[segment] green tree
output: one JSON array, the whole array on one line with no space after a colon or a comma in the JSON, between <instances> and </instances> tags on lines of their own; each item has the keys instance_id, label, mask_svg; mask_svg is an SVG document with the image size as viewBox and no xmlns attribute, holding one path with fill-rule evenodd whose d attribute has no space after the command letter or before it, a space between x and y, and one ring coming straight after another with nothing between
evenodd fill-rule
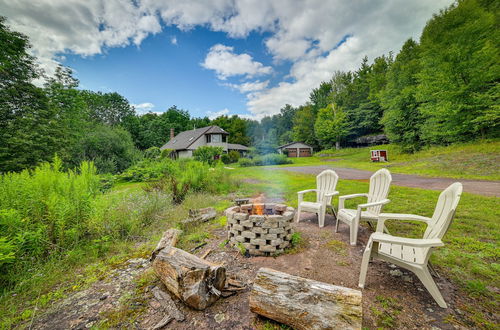
<instances>
[{"instance_id":1,"label":"green tree","mask_svg":"<svg viewBox=\"0 0 500 330\"><path fill-rule=\"evenodd\" d=\"M0 172L16 171L26 168L33 168L38 162L50 160L58 149L58 131L56 114L49 106L48 99L43 90L33 85L32 81L40 76L41 72L36 66L34 58L28 54L29 44L28 38L23 34L12 31L6 26L4 17L0 17L0 73Z\"/></svg>"},{"instance_id":2,"label":"green tree","mask_svg":"<svg viewBox=\"0 0 500 330\"><path fill-rule=\"evenodd\" d=\"M498 1L462 0L454 4L431 19L424 29L420 40L421 58L421 68L417 90L417 100L422 104L418 107L426 119L422 127L422 136L425 143L442 144L473 139L479 137L495 137L499 135L500 113L499 103L500 91L499 83L500 79L500 30L498 26Z\"/></svg>"},{"instance_id":3,"label":"green tree","mask_svg":"<svg viewBox=\"0 0 500 330\"><path fill-rule=\"evenodd\" d=\"M419 104L416 99L415 93L418 83L417 76L420 71L420 64L419 45L413 40L409 38L405 43L396 58L388 73L388 82L382 96L382 104L385 110L382 122L384 123L385 132L391 141L400 145L404 151L410 152L414 152L420 149L422 145L421 134L421 127L423 123L423 118L418 108Z\"/></svg>"},{"instance_id":4,"label":"green tree","mask_svg":"<svg viewBox=\"0 0 500 330\"><path fill-rule=\"evenodd\" d=\"M320 109L315 123L315 134L320 143L321 147L325 149L329 148L335 144L336 149L340 149L340 141L349 133L347 119L345 114L341 108L333 104L331 104L324 108Z\"/></svg>"},{"instance_id":5,"label":"green tree","mask_svg":"<svg viewBox=\"0 0 500 330\"><path fill-rule=\"evenodd\" d=\"M298 108L294 118L293 137L295 141L303 142L317 148L318 144L314 132L314 127L316 119L313 109L311 105L306 105Z\"/></svg>"},{"instance_id":6,"label":"green tree","mask_svg":"<svg viewBox=\"0 0 500 330\"><path fill-rule=\"evenodd\" d=\"M101 123L113 126L121 124L127 117L134 115L134 110L126 98L116 92L108 93L96 92L85 90L80 92L84 100L88 107L91 120Z\"/></svg>"}]
</instances>

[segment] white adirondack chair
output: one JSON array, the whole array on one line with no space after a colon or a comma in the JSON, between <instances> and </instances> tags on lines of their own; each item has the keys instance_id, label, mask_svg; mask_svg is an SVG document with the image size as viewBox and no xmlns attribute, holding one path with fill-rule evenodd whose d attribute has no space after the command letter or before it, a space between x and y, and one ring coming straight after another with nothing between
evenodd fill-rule
<instances>
[{"instance_id":1,"label":"white adirondack chair","mask_svg":"<svg viewBox=\"0 0 500 330\"><path fill-rule=\"evenodd\" d=\"M384 260L414 272L424 285L440 307L447 308L447 304L444 300L429 271L428 264L429 258L432 252L433 248L443 246L442 238L448 229L454 216L462 191L462 183L456 182L451 185L440 194L434 213L432 218L409 214L397 214L383 213L379 215L379 219L377 225L377 232L372 234L364 252L359 281L359 287L364 288L368 265L370 258L376 258ZM384 222L389 219L422 221L428 224L422 239L416 239L394 236L383 233Z\"/></svg>"},{"instance_id":2,"label":"white adirondack chair","mask_svg":"<svg viewBox=\"0 0 500 330\"><path fill-rule=\"evenodd\" d=\"M331 203L332 197L339 194L339 192L335 190L338 180L338 176L334 170L324 170L316 177L317 189L311 189L298 192L298 208L296 222L299 222L301 212L304 211L318 214L318 219L319 227L323 227L327 207L330 206L335 211ZM311 202L303 201L304 194L309 192L316 192L316 202Z\"/></svg>"},{"instance_id":3,"label":"white adirondack chair","mask_svg":"<svg viewBox=\"0 0 500 330\"><path fill-rule=\"evenodd\" d=\"M383 206L391 201L387 197L392 179L390 172L386 169L380 169L371 176L370 179L369 194L364 193L341 196L339 198L339 207L335 231L338 232L339 221L346 223L350 226L350 244L356 246L359 223L362 220L373 221L377 221L380 212L381 212ZM358 204L357 209L347 209L343 206L346 199L351 199L357 197L367 197L367 203L362 204ZM366 208L366 212L362 210Z\"/></svg>"}]
</instances>

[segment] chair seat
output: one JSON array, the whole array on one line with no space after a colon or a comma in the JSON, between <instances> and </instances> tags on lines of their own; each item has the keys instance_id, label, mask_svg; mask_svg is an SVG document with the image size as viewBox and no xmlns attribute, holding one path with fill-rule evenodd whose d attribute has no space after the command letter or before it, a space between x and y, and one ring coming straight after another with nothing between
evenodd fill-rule
<instances>
[{"instance_id":1,"label":"chair seat","mask_svg":"<svg viewBox=\"0 0 500 330\"><path fill-rule=\"evenodd\" d=\"M383 255L396 260L417 264L425 264L425 257L429 248L415 247L407 246L399 244L387 243L379 243L379 254Z\"/></svg>"},{"instance_id":2,"label":"chair seat","mask_svg":"<svg viewBox=\"0 0 500 330\"><path fill-rule=\"evenodd\" d=\"M318 212L321 208L323 203L313 202L304 201L300 203L300 206L302 211L311 212Z\"/></svg>"},{"instance_id":3,"label":"chair seat","mask_svg":"<svg viewBox=\"0 0 500 330\"><path fill-rule=\"evenodd\" d=\"M340 209L338 212L338 219L342 221L342 222L351 223L354 219L356 215L357 211L358 210L352 209ZM367 220L373 220L377 221L378 217L377 215L369 211L362 211L361 214L361 218Z\"/></svg>"}]
</instances>

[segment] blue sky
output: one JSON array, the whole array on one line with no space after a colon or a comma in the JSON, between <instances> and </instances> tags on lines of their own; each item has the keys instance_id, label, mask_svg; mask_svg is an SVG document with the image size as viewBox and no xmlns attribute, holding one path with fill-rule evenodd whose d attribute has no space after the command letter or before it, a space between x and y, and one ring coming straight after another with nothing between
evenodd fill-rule
<instances>
[{"instance_id":1,"label":"blue sky","mask_svg":"<svg viewBox=\"0 0 500 330\"><path fill-rule=\"evenodd\" d=\"M264 0L256 1L234 0L97 0L93 1L73 0L58 0L18 1L0 0L0 12L5 15L11 28L27 35L33 45L32 52L49 76L60 63L74 69L82 88L106 92L115 91L123 95L141 112L150 111L161 112L173 105L189 111L194 117L238 114L258 119L276 113L287 103L297 107L308 100L309 93L323 81L328 81L336 70L356 70L364 56L368 56L370 63L376 57L392 51L397 53L407 38L418 39L425 24L434 13L451 4L452 0L360 0L354 1L332 0Z\"/></svg>"}]
</instances>

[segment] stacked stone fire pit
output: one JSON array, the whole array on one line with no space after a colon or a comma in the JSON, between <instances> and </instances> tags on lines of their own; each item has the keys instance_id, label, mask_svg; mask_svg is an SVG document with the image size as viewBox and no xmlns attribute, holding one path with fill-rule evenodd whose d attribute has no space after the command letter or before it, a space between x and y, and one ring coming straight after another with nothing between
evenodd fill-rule
<instances>
[{"instance_id":1,"label":"stacked stone fire pit","mask_svg":"<svg viewBox=\"0 0 500 330\"><path fill-rule=\"evenodd\" d=\"M292 224L295 213L294 209L283 204L267 203L254 203L231 207L226 210L228 235L229 243L234 246L240 244L244 246L249 255L256 256L268 256L281 253L289 246L293 231Z\"/></svg>"}]
</instances>

